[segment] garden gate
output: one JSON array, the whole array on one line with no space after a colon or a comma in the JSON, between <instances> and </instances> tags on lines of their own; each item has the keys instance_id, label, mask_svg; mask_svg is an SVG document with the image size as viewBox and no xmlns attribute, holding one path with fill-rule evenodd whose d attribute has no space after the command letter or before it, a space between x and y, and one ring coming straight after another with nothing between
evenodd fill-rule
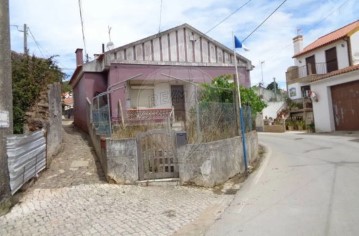
<instances>
[{"instance_id":1,"label":"garden gate","mask_svg":"<svg viewBox=\"0 0 359 236\"><path fill-rule=\"evenodd\" d=\"M139 179L142 180L154 179L171 178L178 178L179 176L178 163L176 154L175 133L173 130L151 130L137 135L138 154L139 162Z\"/></svg>"}]
</instances>

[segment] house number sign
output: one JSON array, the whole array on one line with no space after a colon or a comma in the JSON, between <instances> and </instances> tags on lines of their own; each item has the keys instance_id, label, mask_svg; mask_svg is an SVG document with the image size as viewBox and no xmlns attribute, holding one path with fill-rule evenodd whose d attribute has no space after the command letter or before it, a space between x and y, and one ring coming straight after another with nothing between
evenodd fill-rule
<instances>
[{"instance_id":1,"label":"house number sign","mask_svg":"<svg viewBox=\"0 0 359 236\"><path fill-rule=\"evenodd\" d=\"M10 124L9 119L9 112L7 111L0 111L0 128L9 128Z\"/></svg>"}]
</instances>

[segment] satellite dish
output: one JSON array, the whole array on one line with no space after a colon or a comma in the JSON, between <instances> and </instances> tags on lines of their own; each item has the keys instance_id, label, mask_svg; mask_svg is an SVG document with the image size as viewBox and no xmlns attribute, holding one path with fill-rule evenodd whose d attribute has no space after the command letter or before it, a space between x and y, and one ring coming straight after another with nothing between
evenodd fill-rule
<instances>
[{"instance_id":1,"label":"satellite dish","mask_svg":"<svg viewBox=\"0 0 359 236\"><path fill-rule=\"evenodd\" d=\"M110 50L114 49L114 43L110 41L111 42L106 43L108 44L106 45L108 50Z\"/></svg>"}]
</instances>

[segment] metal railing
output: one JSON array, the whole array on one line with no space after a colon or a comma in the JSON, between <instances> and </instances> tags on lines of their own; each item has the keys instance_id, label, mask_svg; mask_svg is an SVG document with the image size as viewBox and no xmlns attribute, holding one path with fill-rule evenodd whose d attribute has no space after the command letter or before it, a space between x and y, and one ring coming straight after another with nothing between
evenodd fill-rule
<instances>
[{"instance_id":1,"label":"metal railing","mask_svg":"<svg viewBox=\"0 0 359 236\"><path fill-rule=\"evenodd\" d=\"M287 75L287 79L291 80L300 78L304 78L313 75L319 75L326 74L327 72L327 63L315 63L314 66L312 64L308 64L303 66L297 67L291 70L286 72Z\"/></svg>"},{"instance_id":2,"label":"metal railing","mask_svg":"<svg viewBox=\"0 0 359 236\"><path fill-rule=\"evenodd\" d=\"M140 109L128 109L127 112L127 121L133 123L138 123L151 121L158 122L162 122L166 120L170 115L172 111L172 108L142 108Z\"/></svg>"}]
</instances>

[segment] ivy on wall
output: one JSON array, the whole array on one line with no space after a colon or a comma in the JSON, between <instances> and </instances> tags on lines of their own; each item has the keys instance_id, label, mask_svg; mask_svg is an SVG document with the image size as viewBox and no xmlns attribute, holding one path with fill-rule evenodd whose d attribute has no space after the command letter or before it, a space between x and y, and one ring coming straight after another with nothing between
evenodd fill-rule
<instances>
[{"instance_id":1,"label":"ivy on wall","mask_svg":"<svg viewBox=\"0 0 359 236\"><path fill-rule=\"evenodd\" d=\"M61 82L64 77L64 74L56 64L53 57L46 59L12 52L11 59L12 59L13 103L14 134L19 134L23 133L23 127L25 119L25 113L35 102L40 95L40 91L46 91L47 85L56 82Z\"/></svg>"}]
</instances>

